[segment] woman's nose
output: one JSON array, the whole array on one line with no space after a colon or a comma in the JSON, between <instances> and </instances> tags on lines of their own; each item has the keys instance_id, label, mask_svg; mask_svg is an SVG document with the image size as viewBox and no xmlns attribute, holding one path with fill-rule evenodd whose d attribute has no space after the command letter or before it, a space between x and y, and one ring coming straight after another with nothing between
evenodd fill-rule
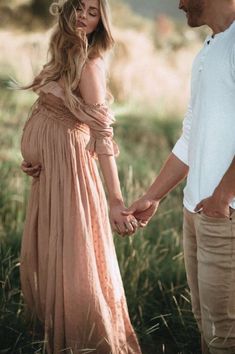
<instances>
[{"instance_id":1,"label":"woman's nose","mask_svg":"<svg viewBox=\"0 0 235 354\"><path fill-rule=\"evenodd\" d=\"M80 17L82 18L86 18L86 14L85 10L82 10L80 13Z\"/></svg>"}]
</instances>

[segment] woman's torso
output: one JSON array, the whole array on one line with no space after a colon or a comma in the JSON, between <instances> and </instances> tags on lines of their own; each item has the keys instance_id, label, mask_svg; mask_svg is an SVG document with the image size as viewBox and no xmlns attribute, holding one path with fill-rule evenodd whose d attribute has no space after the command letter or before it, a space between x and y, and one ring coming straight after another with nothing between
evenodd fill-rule
<instances>
[{"instance_id":1,"label":"woman's torso","mask_svg":"<svg viewBox=\"0 0 235 354\"><path fill-rule=\"evenodd\" d=\"M32 107L29 117L24 126L21 142L21 151L25 160L33 164L35 163L42 162L42 153L43 149L48 142L53 140L56 145L63 141L69 140L72 133L76 133L76 140L82 139L88 142L89 138L89 128L86 124L81 122L66 106L63 99L63 91L58 82L51 82L43 87L42 88L39 93L39 97Z\"/></svg>"}]
</instances>

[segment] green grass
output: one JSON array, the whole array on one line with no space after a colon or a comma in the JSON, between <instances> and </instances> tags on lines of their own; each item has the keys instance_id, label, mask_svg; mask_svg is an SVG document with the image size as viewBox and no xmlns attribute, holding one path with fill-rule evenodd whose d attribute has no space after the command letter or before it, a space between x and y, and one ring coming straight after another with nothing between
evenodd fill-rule
<instances>
[{"instance_id":1,"label":"green grass","mask_svg":"<svg viewBox=\"0 0 235 354\"><path fill-rule=\"evenodd\" d=\"M158 212L148 227L138 232L136 236L123 239L115 236L115 242L121 271L125 288L131 318L140 340L144 354L178 353L195 354L199 353L199 334L191 310L190 297L186 281L183 261L182 246L182 185L163 201ZM33 95L26 93L17 93L1 90L0 117L0 142L1 146L0 161L0 255L1 259L0 272L0 353L13 353L26 354L43 352L43 345L38 324L31 321L26 317L19 282L19 252L29 185L29 178L23 175L19 168L21 158L19 147L22 126L27 117L29 107L33 100ZM130 114L122 114L117 117L117 124L115 128L116 138L120 146L121 154L118 160L119 172L126 201L129 203L141 194L153 179L173 146L181 131L181 122L174 117L159 119L153 112L143 114L134 112Z\"/></svg>"}]
</instances>

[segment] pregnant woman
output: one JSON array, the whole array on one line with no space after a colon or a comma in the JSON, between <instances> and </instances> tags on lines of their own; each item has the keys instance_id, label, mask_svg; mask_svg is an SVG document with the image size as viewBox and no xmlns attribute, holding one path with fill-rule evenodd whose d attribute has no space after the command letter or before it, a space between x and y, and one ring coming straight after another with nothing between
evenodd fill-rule
<instances>
[{"instance_id":1,"label":"pregnant woman","mask_svg":"<svg viewBox=\"0 0 235 354\"><path fill-rule=\"evenodd\" d=\"M50 59L30 86L24 88L34 90L39 96L25 125L22 138L22 153L24 160L22 167L25 172L35 177L32 182L22 243L20 272L23 295L29 310L43 323L47 353L52 354L62 353L133 354L141 354L136 336L130 322L126 301L112 237L105 195L94 157L98 158L108 193L110 212L110 219L113 229L122 235L135 233L137 226L135 217L123 215L124 206L116 167L115 156L118 152L118 147L112 139L114 118L106 103L105 72L103 55L113 44L106 0L68 0L61 3L53 3L50 10L58 19L51 37L49 49Z\"/></svg>"}]
</instances>

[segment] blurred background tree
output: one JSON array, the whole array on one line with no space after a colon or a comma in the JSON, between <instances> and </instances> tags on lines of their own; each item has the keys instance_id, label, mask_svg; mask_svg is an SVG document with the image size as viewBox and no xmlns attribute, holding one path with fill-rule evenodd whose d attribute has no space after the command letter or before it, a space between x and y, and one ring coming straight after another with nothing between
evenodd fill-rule
<instances>
[{"instance_id":1,"label":"blurred background tree","mask_svg":"<svg viewBox=\"0 0 235 354\"><path fill-rule=\"evenodd\" d=\"M49 12L49 6L51 2L50 0L0 0L0 28L19 28L27 30L34 30L42 27L46 28L50 27L51 23L53 19Z\"/></svg>"},{"instance_id":2,"label":"blurred background tree","mask_svg":"<svg viewBox=\"0 0 235 354\"><path fill-rule=\"evenodd\" d=\"M43 22L48 23L47 21L50 17L50 15L48 9L51 2L52 1L46 0L32 0L31 6L32 12L33 15L40 18Z\"/></svg>"}]
</instances>

